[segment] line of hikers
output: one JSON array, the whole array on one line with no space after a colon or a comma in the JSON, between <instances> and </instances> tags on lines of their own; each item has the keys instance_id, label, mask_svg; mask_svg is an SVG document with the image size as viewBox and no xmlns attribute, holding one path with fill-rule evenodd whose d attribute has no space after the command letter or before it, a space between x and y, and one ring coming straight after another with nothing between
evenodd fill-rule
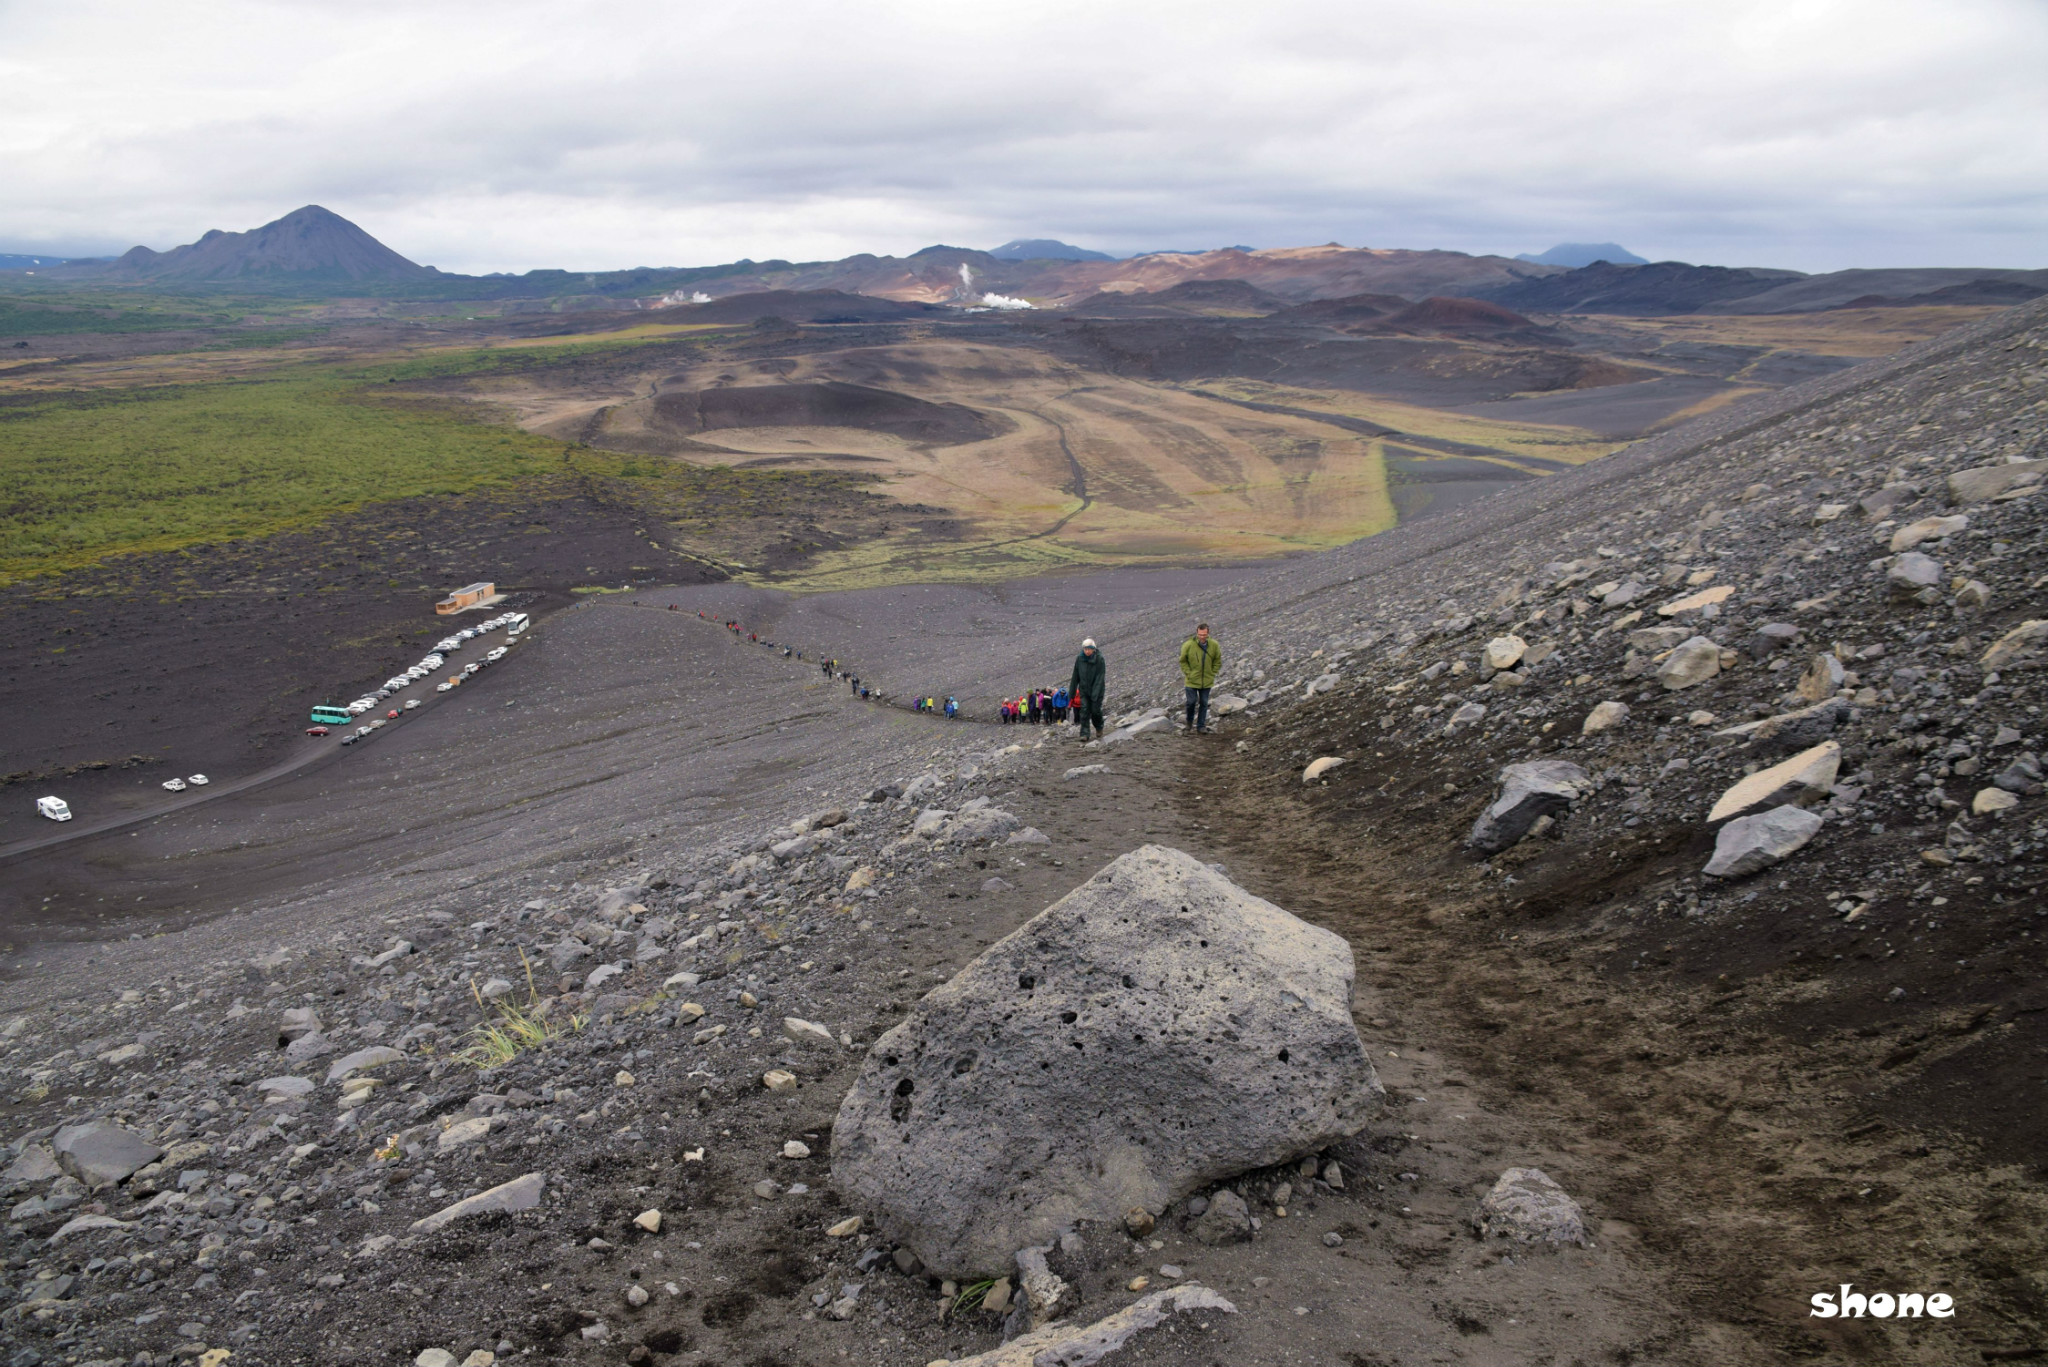
<instances>
[{"instance_id":1,"label":"line of hikers","mask_svg":"<svg viewBox=\"0 0 2048 1367\"><path fill-rule=\"evenodd\" d=\"M1106 665L1095 640L1087 637L1075 659L1066 685L1036 688L998 704L1002 724L1076 724L1081 740L1101 736L1104 730L1103 703L1106 690ZM1184 730L1197 735L1209 734L1209 697L1222 667L1222 651L1204 621L1182 645L1177 661L1184 680ZM883 696L840 667L838 659L822 659L819 666L824 677L845 680L856 698L881 700ZM957 719L960 710L957 698L950 695L941 702L935 694L913 698L913 710ZM741 623L729 619L721 623L738 638L743 630ZM746 633L745 640L775 647L754 633ZM802 652L782 646L784 656L804 659ZM698 617L714 621L700 609Z\"/></svg>"}]
</instances>

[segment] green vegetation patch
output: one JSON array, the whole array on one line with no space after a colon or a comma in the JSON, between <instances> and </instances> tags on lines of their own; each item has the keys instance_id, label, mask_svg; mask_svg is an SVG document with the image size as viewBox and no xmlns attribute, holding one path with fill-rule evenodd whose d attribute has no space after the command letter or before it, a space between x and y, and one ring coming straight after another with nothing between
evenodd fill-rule
<instances>
[{"instance_id":1,"label":"green vegetation patch","mask_svg":"<svg viewBox=\"0 0 2048 1367\"><path fill-rule=\"evenodd\" d=\"M114 553L175 548L199 541L265 534L301 525L374 501L461 492L559 469L566 458L562 444L444 412L379 402L330 374L316 373L110 395L72 394L0 408L0 583L95 562Z\"/></svg>"}]
</instances>

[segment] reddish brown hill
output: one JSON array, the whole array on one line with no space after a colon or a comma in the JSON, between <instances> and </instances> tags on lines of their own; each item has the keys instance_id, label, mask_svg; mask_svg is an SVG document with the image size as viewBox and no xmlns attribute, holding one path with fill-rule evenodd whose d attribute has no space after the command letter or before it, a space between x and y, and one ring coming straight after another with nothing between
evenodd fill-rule
<instances>
[{"instance_id":1,"label":"reddish brown hill","mask_svg":"<svg viewBox=\"0 0 2048 1367\"><path fill-rule=\"evenodd\" d=\"M1410 306L1386 320L1388 327L1421 332L1467 334L1496 334L1533 329L1538 326L1530 319L1503 306L1469 298L1432 296Z\"/></svg>"}]
</instances>

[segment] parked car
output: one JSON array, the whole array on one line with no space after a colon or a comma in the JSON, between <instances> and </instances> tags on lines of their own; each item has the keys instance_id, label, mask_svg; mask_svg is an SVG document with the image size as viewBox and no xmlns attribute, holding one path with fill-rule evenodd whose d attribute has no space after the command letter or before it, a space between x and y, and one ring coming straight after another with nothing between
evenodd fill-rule
<instances>
[{"instance_id":1,"label":"parked car","mask_svg":"<svg viewBox=\"0 0 2048 1367\"><path fill-rule=\"evenodd\" d=\"M324 725L314 725L306 729L305 733L309 736L323 737L329 734L329 728Z\"/></svg>"},{"instance_id":2,"label":"parked car","mask_svg":"<svg viewBox=\"0 0 2048 1367\"><path fill-rule=\"evenodd\" d=\"M494 662L504 657L508 652L508 647L502 645L495 648L486 655L486 661Z\"/></svg>"},{"instance_id":3,"label":"parked car","mask_svg":"<svg viewBox=\"0 0 2048 1367\"><path fill-rule=\"evenodd\" d=\"M453 681L444 681L436 686L436 692L445 693L451 691L455 685Z\"/></svg>"},{"instance_id":4,"label":"parked car","mask_svg":"<svg viewBox=\"0 0 2048 1367\"><path fill-rule=\"evenodd\" d=\"M357 742L361 738L354 732L349 732L341 737L340 744L344 746L351 745Z\"/></svg>"},{"instance_id":5,"label":"parked car","mask_svg":"<svg viewBox=\"0 0 2048 1367\"><path fill-rule=\"evenodd\" d=\"M57 821L68 821L72 819L72 814L66 802L55 796L45 796L37 799L36 806L38 812L45 817Z\"/></svg>"},{"instance_id":6,"label":"parked car","mask_svg":"<svg viewBox=\"0 0 2048 1367\"><path fill-rule=\"evenodd\" d=\"M210 783L210 779L204 774L194 774L187 777L187 783L193 786L206 786Z\"/></svg>"},{"instance_id":7,"label":"parked car","mask_svg":"<svg viewBox=\"0 0 2048 1367\"><path fill-rule=\"evenodd\" d=\"M174 792L184 791L187 785L184 779L178 777L174 777L164 782L160 785L167 790Z\"/></svg>"},{"instance_id":8,"label":"parked car","mask_svg":"<svg viewBox=\"0 0 2048 1367\"><path fill-rule=\"evenodd\" d=\"M418 708L421 704L420 699L408 699L404 705L404 710L410 710Z\"/></svg>"},{"instance_id":9,"label":"parked car","mask_svg":"<svg viewBox=\"0 0 2048 1367\"><path fill-rule=\"evenodd\" d=\"M386 715L387 719L398 719L401 714L399 709L390 709Z\"/></svg>"}]
</instances>

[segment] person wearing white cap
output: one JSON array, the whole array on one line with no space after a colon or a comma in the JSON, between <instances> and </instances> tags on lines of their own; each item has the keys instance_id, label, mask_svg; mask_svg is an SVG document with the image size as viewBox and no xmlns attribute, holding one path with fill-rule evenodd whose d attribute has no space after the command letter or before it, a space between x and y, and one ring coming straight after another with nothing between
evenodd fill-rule
<instances>
[{"instance_id":1,"label":"person wearing white cap","mask_svg":"<svg viewBox=\"0 0 2048 1367\"><path fill-rule=\"evenodd\" d=\"M1104 733L1103 708L1106 685L1106 666L1094 639L1088 638L1083 641L1081 650L1074 663L1069 689L1070 704L1080 725L1079 740L1087 741L1091 722L1098 738Z\"/></svg>"}]
</instances>

